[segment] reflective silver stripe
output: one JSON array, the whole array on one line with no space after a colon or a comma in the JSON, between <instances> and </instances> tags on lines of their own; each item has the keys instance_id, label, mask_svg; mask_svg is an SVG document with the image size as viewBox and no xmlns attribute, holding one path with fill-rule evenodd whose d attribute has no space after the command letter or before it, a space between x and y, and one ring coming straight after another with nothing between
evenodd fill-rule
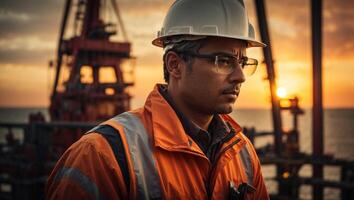
<instances>
[{"instance_id":1,"label":"reflective silver stripe","mask_svg":"<svg viewBox=\"0 0 354 200\"><path fill-rule=\"evenodd\" d=\"M90 194L93 198L94 199L98 200L102 200L104 199L102 195L100 193L99 189L95 183L93 182L85 175L78 169L69 167L62 167L62 168L58 170L57 174L55 175L54 182L59 181L64 178L70 179L70 180L75 182L77 184L85 191Z\"/></svg>"},{"instance_id":2,"label":"reflective silver stripe","mask_svg":"<svg viewBox=\"0 0 354 200\"><path fill-rule=\"evenodd\" d=\"M161 198L162 194L160 186L159 176L157 171L155 162L151 146L152 146L149 136L145 128L138 117L131 113L126 112L112 118L124 127L125 137L127 141L130 154L132 159L134 170L136 176L137 182L137 199L154 199Z\"/></svg>"},{"instance_id":3,"label":"reflective silver stripe","mask_svg":"<svg viewBox=\"0 0 354 200\"><path fill-rule=\"evenodd\" d=\"M253 175L254 177L252 162L251 157L246 146L247 146L247 144L241 149L240 153L242 162L243 162L244 168L247 176L248 184L252 186L253 186Z\"/></svg>"}]
</instances>

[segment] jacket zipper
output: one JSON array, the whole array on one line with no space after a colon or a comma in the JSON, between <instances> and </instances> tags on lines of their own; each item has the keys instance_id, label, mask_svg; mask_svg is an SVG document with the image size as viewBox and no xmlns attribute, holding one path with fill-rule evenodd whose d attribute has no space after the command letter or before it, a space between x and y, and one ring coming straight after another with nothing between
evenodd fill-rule
<instances>
[{"instance_id":1,"label":"jacket zipper","mask_svg":"<svg viewBox=\"0 0 354 200\"><path fill-rule=\"evenodd\" d=\"M210 162L211 166L211 170L207 179L207 182L204 184L206 185L207 197L208 200L211 199L212 195L210 187L211 177L214 177L212 176L215 172L214 171L219 159L220 159L222 154L228 150L241 141L240 137L233 142L218 152L213 163ZM168 151L172 151L182 152L198 156L200 156L208 160L210 160L203 154L192 152L187 150L183 150L179 149L180 150L171 149L160 147L160 148ZM224 138L221 140L221 144L223 144L227 142L233 138L236 134L235 130L231 127L230 133Z\"/></svg>"},{"instance_id":2,"label":"jacket zipper","mask_svg":"<svg viewBox=\"0 0 354 200\"><path fill-rule=\"evenodd\" d=\"M215 172L216 167L218 162L221 157L221 155L238 143L242 140L239 138L221 150L217 155L213 163L212 162L211 170L210 172L207 180L206 187L208 199L211 199L212 197L212 191L210 187L211 187L211 178ZM222 141L222 144L228 141L233 138L236 134L234 130L232 128L231 131L229 135L225 137ZM230 135L232 136L229 136Z\"/></svg>"}]
</instances>

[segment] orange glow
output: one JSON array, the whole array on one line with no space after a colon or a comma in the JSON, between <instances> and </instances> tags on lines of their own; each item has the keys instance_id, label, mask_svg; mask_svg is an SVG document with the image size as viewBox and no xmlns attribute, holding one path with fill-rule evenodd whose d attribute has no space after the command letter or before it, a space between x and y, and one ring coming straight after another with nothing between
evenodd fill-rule
<instances>
[{"instance_id":1,"label":"orange glow","mask_svg":"<svg viewBox=\"0 0 354 200\"><path fill-rule=\"evenodd\" d=\"M287 95L287 90L285 88L281 87L277 89L277 96L281 98L285 98Z\"/></svg>"},{"instance_id":2,"label":"orange glow","mask_svg":"<svg viewBox=\"0 0 354 200\"><path fill-rule=\"evenodd\" d=\"M120 66L123 74L123 78L126 83L131 83L135 82L135 72L136 62L136 58L134 57L135 58L125 59L124 59Z\"/></svg>"},{"instance_id":3,"label":"orange glow","mask_svg":"<svg viewBox=\"0 0 354 200\"><path fill-rule=\"evenodd\" d=\"M80 72L80 82L83 83L89 84L93 83L93 76L92 67L88 66L82 66Z\"/></svg>"},{"instance_id":4,"label":"orange glow","mask_svg":"<svg viewBox=\"0 0 354 200\"><path fill-rule=\"evenodd\" d=\"M101 67L99 70L99 82L102 83L115 83L117 80L115 74L114 68L110 66L106 66L108 67Z\"/></svg>"},{"instance_id":5,"label":"orange glow","mask_svg":"<svg viewBox=\"0 0 354 200\"><path fill-rule=\"evenodd\" d=\"M47 61L56 59L55 53L57 48L58 32L60 25L60 20L41 24L46 30L41 29L25 30L25 28L34 27L31 20L27 21L28 26L21 26L17 18L7 20L20 29L16 30L11 29L4 30L4 34L9 36L0 39L0 106L27 107L35 106L48 107L54 79L55 68L48 69ZM309 20L301 20L310 18L310 13L304 4L289 4L289 9L283 9L284 4L269 1L269 7L273 9L268 18L276 77L278 85L286 88L286 96L295 95L300 98L300 105L304 108L312 107L311 25ZM121 1L121 6L129 41L132 45L131 55L137 57L136 61L135 74L130 73L131 71L126 63L121 63L124 81L135 81L135 85L129 89L132 96L132 108L141 107L147 96L157 82L163 82L162 57L163 49L152 46L151 42L162 24L166 13L173 0L156 2L136 0L138 1ZM328 1L324 7L324 11L323 38L323 103L325 107L354 107L354 82L352 78L354 58L352 28L352 17L342 17L349 12L341 12L344 8L348 8L343 1ZM270 100L269 83L263 79L267 76L261 48L250 48L247 52L247 56L258 60L260 64L258 70L242 84L241 92L234 108L271 108ZM255 6L252 1L244 1L250 16L250 22L254 25L256 36L259 39ZM99 81L106 83L114 82L116 78L112 69L104 69L100 72ZM58 90L62 91L69 76L69 68L62 66L59 81ZM92 71L87 67L80 72L82 82L92 83ZM56 14L58 20L62 14L62 9L52 9L51 15ZM72 58L65 57L62 64L67 64L73 62ZM112 38L115 39L120 38L121 34ZM65 34L69 40L70 34ZM40 16L46 18L51 16ZM279 97L285 95L280 93ZM36 13L32 12L35 18ZM288 10L295 11L289 13Z\"/></svg>"},{"instance_id":6,"label":"orange glow","mask_svg":"<svg viewBox=\"0 0 354 200\"><path fill-rule=\"evenodd\" d=\"M286 179L290 177L290 173L288 172L284 172L282 175L283 178Z\"/></svg>"},{"instance_id":7,"label":"orange glow","mask_svg":"<svg viewBox=\"0 0 354 200\"><path fill-rule=\"evenodd\" d=\"M106 88L105 90L105 94L108 95L114 95L115 93L114 89L112 88Z\"/></svg>"},{"instance_id":8,"label":"orange glow","mask_svg":"<svg viewBox=\"0 0 354 200\"><path fill-rule=\"evenodd\" d=\"M280 106L284 108L289 107L291 106L291 102L289 100L285 99L284 99L280 101Z\"/></svg>"}]
</instances>

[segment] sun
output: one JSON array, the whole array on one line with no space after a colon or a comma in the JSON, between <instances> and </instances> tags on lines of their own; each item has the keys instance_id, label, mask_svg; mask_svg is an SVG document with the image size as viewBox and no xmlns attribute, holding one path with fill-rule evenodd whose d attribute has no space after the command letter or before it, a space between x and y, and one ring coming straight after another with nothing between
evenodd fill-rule
<instances>
[{"instance_id":1,"label":"sun","mask_svg":"<svg viewBox=\"0 0 354 200\"><path fill-rule=\"evenodd\" d=\"M285 98L287 96L287 92L285 88L281 87L277 89L277 96L281 98Z\"/></svg>"}]
</instances>

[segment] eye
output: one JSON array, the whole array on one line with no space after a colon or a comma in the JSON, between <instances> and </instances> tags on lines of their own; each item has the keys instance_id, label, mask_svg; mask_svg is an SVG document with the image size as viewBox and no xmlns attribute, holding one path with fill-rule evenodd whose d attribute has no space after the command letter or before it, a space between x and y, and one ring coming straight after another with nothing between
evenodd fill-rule
<instances>
[{"instance_id":1,"label":"eye","mask_svg":"<svg viewBox=\"0 0 354 200\"><path fill-rule=\"evenodd\" d=\"M218 60L218 64L221 65L225 66L229 65L231 61L230 57L224 56L218 56L217 58Z\"/></svg>"}]
</instances>

